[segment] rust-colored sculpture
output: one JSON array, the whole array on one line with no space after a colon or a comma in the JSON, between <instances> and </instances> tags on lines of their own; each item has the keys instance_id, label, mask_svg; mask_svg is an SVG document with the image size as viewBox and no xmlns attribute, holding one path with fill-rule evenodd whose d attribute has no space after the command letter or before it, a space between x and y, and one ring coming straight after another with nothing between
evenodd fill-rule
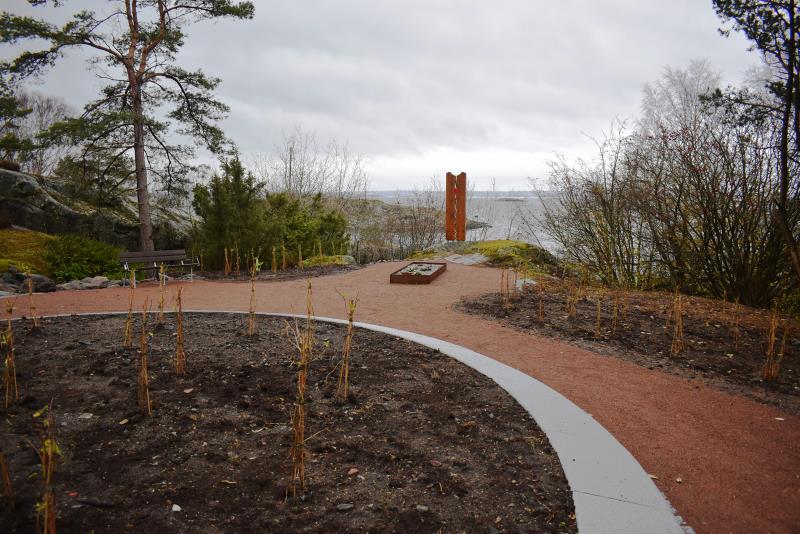
<instances>
[{"instance_id":1,"label":"rust-colored sculpture","mask_svg":"<svg viewBox=\"0 0 800 534\"><path fill-rule=\"evenodd\" d=\"M449 240L465 241L466 237L466 173L463 172L456 176L448 171L446 178L446 239Z\"/></svg>"}]
</instances>

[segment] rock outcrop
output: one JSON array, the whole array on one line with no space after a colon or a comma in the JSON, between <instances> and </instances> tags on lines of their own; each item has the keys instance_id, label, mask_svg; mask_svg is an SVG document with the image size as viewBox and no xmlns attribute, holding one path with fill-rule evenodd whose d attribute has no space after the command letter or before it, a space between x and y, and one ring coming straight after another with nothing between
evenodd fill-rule
<instances>
[{"instance_id":1,"label":"rock outcrop","mask_svg":"<svg viewBox=\"0 0 800 534\"><path fill-rule=\"evenodd\" d=\"M139 250L139 231L134 199L124 199L119 207L99 209L84 202L72 199L58 189L64 189L56 178L46 179L4 169L0 170L0 226L13 225L52 234L75 233L114 244L128 250ZM191 226L190 215L187 211L176 208L164 209L154 202L153 211L154 240L157 250L184 247Z\"/></svg>"}]
</instances>

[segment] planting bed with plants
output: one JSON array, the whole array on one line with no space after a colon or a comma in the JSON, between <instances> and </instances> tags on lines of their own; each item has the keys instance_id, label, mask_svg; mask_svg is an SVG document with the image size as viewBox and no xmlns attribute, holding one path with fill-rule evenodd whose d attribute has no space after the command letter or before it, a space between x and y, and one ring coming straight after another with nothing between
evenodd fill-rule
<instances>
[{"instance_id":1,"label":"planting bed with plants","mask_svg":"<svg viewBox=\"0 0 800 534\"><path fill-rule=\"evenodd\" d=\"M677 374L692 379L701 379L715 387L777 406L791 413L800 414L800 345L793 334L799 332L796 321L770 312L726 302L684 295L680 297L680 332L676 335L676 296L670 293L629 291L621 292L582 289L542 277L537 285L517 292L510 283L502 291L459 303L456 308L466 312L485 316L522 330L565 340L601 354L618 357L647 367ZM765 379L764 372L770 355L774 377Z\"/></svg>"},{"instance_id":2,"label":"planting bed with plants","mask_svg":"<svg viewBox=\"0 0 800 534\"><path fill-rule=\"evenodd\" d=\"M554 450L526 411L492 381L441 353L388 335L356 329L348 341L345 326L315 323L307 368L298 366L298 348L311 338L290 336L296 323L258 315L251 326L247 314L184 314L180 333L174 315L168 314L161 325L153 312L148 321L146 373L151 416L136 402L141 400L141 313L128 325L133 334L132 347L123 347L126 316L40 318L40 327L31 331L29 322L14 322L16 373L20 399L4 411L0 433L0 451L5 457L15 499L0 499L0 521L4 532L33 532L36 503L42 500L41 451L42 407L52 402L53 435L59 451L52 476L58 532L334 532L357 531L386 532L575 532L576 528L571 493ZM296 496L291 491L296 455L298 390L304 387L304 483L295 484ZM348 401L337 401L342 351L350 342ZM185 374L176 376L176 340L183 338Z\"/></svg>"},{"instance_id":3,"label":"planting bed with plants","mask_svg":"<svg viewBox=\"0 0 800 534\"><path fill-rule=\"evenodd\" d=\"M304 279L321 276L325 276L349 272L364 267L359 264L351 264L349 265L322 265L306 267L299 269L295 267L291 267L286 269L278 269L274 272L271 271L269 265L264 266L256 275L256 281L278 281ZM199 276L211 280L231 280L248 281L252 278L251 273L243 264L239 272L233 271L227 274L223 271L208 271L198 272Z\"/></svg>"}]
</instances>

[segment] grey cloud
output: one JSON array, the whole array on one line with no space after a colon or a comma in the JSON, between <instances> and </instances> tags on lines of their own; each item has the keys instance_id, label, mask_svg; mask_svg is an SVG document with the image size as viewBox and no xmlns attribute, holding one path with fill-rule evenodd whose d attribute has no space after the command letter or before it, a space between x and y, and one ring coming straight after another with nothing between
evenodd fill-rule
<instances>
[{"instance_id":1,"label":"grey cloud","mask_svg":"<svg viewBox=\"0 0 800 534\"><path fill-rule=\"evenodd\" d=\"M664 2L625 0L544 2L537 0L404 0L257 0L255 21L205 23L191 27L180 59L188 66L223 78L218 95L233 108L224 125L244 153L267 151L298 124L323 139L336 138L376 160L402 159L419 173L406 179L421 182L448 163L431 160L430 153L440 148L463 153L512 151L519 154L520 166L497 177L524 184L524 176L546 173L546 159L554 153L589 149L583 132L598 136L614 117L627 117L637 112L643 84L658 77L664 66L684 67L691 59L708 58L730 83L739 80L748 66L758 62L741 37L721 38L710 2L679 0ZM49 75L37 90L50 93L68 91L67 98L78 106L90 98L98 85L75 58ZM370 166L374 187L396 186L393 169ZM44 13L19 0L11 0L11 10ZM105 2L67 2L68 10L79 4L107 7ZM530 153L536 153L539 163L531 168ZM497 168L509 169L509 161L503 161Z\"/></svg>"}]
</instances>

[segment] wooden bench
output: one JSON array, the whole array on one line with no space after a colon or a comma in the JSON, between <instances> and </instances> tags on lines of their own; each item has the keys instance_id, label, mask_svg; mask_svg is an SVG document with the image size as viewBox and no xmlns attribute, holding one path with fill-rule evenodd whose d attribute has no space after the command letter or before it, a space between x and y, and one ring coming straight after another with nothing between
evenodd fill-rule
<instances>
[{"instance_id":1,"label":"wooden bench","mask_svg":"<svg viewBox=\"0 0 800 534\"><path fill-rule=\"evenodd\" d=\"M187 256L185 249L176 249L172 250L152 251L125 252L120 254L119 260L123 265L125 271L131 270L131 265L145 265L136 270L153 271L154 275L152 278L156 278L155 274L159 271L161 265L164 265L165 269L182 268L189 267L192 273L193 267L199 265L199 260L197 257L191 258Z\"/></svg>"}]
</instances>

